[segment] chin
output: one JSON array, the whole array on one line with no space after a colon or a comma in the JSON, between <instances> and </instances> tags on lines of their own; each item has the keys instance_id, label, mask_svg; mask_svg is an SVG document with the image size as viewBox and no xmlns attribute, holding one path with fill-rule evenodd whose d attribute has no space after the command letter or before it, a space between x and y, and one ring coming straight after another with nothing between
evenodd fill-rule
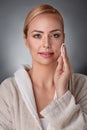
<instances>
[{"instance_id":1,"label":"chin","mask_svg":"<svg viewBox=\"0 0 87 130\"><path fill-rule=\"evenodd\" d=\"M56 64L57 62L57 60L42 60L44 61L39 62L41 61L37 62L41 65L47 65L49 67L48 65Z\"/></svg>"}]
</instances>

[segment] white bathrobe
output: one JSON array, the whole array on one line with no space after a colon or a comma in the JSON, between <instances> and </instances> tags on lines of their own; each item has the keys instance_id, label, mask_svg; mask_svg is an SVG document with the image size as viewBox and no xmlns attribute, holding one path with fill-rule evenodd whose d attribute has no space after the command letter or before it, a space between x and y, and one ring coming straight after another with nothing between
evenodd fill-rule
<instances>
[{"instance_id":1,"label":"white bathrobe","mask_svg":"<svg viewBox=\"0 0 87 130\"><path fill-rule=\"evenodd\" d=\"M28 67L22 67L15 73L13 77L7 79L1 83L0 88L0 130L43 130L39 117L38 117L36 105L33 92L31 79L30 78L27 72L30 68ZM47 130L87 130L87 76L79 74L73 74L71 79L69 83L69 89L65 94L65 95L58 99L57 97L53 99L51 103L47 106L40 112L44 118L48 123Z\"/></svg>"}]
</instances>

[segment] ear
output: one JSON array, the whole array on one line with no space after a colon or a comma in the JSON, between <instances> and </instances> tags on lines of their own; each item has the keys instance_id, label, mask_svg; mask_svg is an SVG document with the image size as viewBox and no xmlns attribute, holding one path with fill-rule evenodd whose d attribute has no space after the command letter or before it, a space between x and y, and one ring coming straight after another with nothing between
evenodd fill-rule
<instances>
[{"instance_id":1,"label":"ear","mask_svg":"<svg viewBox=\"0 0 87 130\"><path fill-rule=\"evenodd\" d=\"M23 35L24 42L27 48L29 48L27 36L24 34Z\"/></svg>"}]
</instances>

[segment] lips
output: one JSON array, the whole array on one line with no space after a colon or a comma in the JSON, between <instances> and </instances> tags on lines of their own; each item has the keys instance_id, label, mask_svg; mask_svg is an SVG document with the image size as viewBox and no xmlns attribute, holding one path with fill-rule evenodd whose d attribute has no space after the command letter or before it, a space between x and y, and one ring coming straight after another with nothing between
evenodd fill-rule
<instances>
[{"instance_id":1,"label":"lips","mask_svg":"<svg viewBox=\"0 0 87 130\"><path fill-rule=\"evenodd\" d=\"M54 53L52 52L39 52L39 53L42 57L47 58L51 57Z\"/></svg>"}]
</instances>

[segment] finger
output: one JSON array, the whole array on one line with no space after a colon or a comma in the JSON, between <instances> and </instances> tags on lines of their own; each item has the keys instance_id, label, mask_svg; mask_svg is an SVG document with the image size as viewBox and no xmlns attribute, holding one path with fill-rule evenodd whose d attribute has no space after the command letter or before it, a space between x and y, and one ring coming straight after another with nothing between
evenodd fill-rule
<instances>
[{"instance_id":1,"label":"finger","mask_svg":"<svg viewBox=\"0 0 87 130\"><path fill-rule=\"evenodd\" d=\"M64 71L63 70L63 59L61 55L58 60L57 73L60 72Z\"/></svg>"},{"instance_id":2,"label":"finger","mask_svg":"<svg viewBox=\"0 0 87 130\"><path fill-rule=\"evenodd\" d=\"M71 66L69 60L67 53L67 50L65 45L63 45L61 51L62 51L61 54L63 58L64 65L64 69L67 70L71 70Z\"/></svg>"}]
</instances>

